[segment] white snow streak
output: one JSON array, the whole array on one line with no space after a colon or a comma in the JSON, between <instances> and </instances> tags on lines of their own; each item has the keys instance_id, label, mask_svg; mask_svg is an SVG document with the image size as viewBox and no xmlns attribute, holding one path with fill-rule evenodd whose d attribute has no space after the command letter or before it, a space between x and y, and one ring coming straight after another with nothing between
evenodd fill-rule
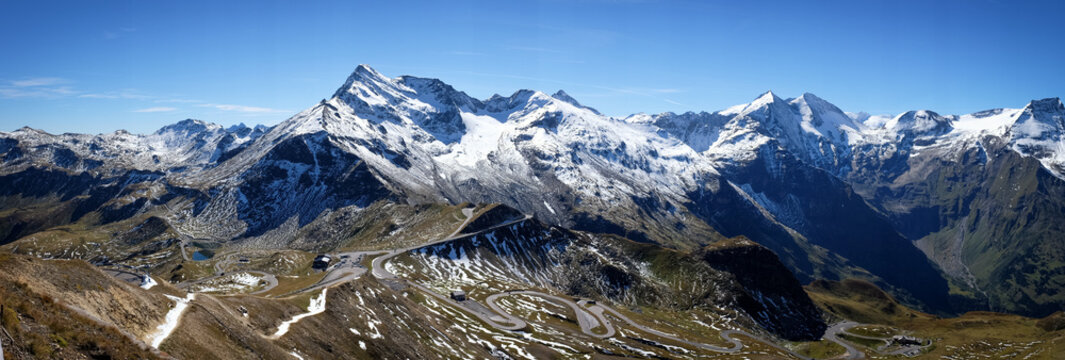
<instances>
[{"instance_id":1,"label":"white snow streak","mask_svg":"<svg viewBox=\"0 0 1065 360\"><path fill-rule=\"evenodd\" d=\"M190 302L195 299L195 293L189 293L185 299L181 298L165 295L176 302L175 306L166 314L164 323L158 326L156 333L151 336L149 341L152 347L158 349L161 344L170 336L177 327L183 313L187 308Z\"/></svg>"},{"instance_id":2,"label":"white snow streak","mask_svg":"<svg viewBox=\"0 0 1065 360\"><path fill-rule=\"evenodd\" d=\"M307 317L319 314L325 311L326 307L326 297L328 288L322 290L322 292L319 297L312 298L308 307L308 312L301 314L295 316L291 319L282 323L278 328L277 332L269 337L271 339L277 339L286 334L289 330L290 326Z\"/></svg>"}]
</instances>

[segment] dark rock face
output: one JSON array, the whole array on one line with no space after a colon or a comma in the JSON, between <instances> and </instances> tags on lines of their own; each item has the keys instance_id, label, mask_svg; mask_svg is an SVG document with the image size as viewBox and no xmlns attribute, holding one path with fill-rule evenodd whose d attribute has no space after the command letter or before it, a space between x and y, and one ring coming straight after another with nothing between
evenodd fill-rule
<instances>
[{"instance_id":1,"label":"dark rock face","mask_svg":"<svg viewBox=\"0 0 1065 360\"><path fill-rule=\"evenodd\" d=\"M165 220L155 216L151 216L146 220L129 231L114 234L115 238L129 245L137 245L156 237L166 232L169 227Z\"/></svg>"},{"instance_id":2,"label":"dark rock face","mask_svg":"<svg viewBox=\"0 0 1065 360\"><path fill-rule=\"evenodd\" d=\"M360 159L333 146L325 134L309 134L289 139L279 144L259 162L240 175L241 184L239 190L241 196L237 206L238 216L249 225L243 236L256 236L276 228L295 216L300 227L309 223L323 211L351 205L366 206L375 201L388 197L390 193Z\"/></svg>"},{"instance_id":3,"label":"dark rock face","mask_svg":"<svg viewBox=\"0 0 1065 360\"><path fill-rule=\"evenodd\" d=\"M31 167L21 172L0 176L0 200L8 203L15 207L23 207L22 211L14 211L0 217L0 244L5 244L27 235L55 226L77 221L89 213L98 212L100 222L107 223L119 218L127 217L131 211L135 211L138 204L133 203L122 206L106 205L111 201L125 192L127 184L158 179L162 174L131 171L116 177L101 177L83 173L73 174L65 171L45 168Z\"/></svg>"},{"instance_id":4,"label":"dark rock face","mask_svg":"<svg viewBox=\"0 0 1065 360\"><path fill-rule=\"evenodd\" d=\"M820 311L807 295L800 284L772 251L752 241L741 238L734 238L720 241L703 249L698 255L712 267L732 274L742 289L742 293L737 299L738 305L765 329L789 340L818 340L827 328Z\"/></svg>"},{"instance_id":5,"label":"dark rock face","mask_svg":"<svg viewBox=\"0 0 1065 360\"><path fill-rule=\"evenodd\" d=\"M889 219L873 208L847 184L823 170L808 166L783 152L767 153L745 166L730 169L730 179L747 187L749 192L759 196L764 207L770 208L776 220L800 233L812 243L839 254L883 279L890 287L904 291L910 299L920 303L921 307L931 312L950 312L947 281L931 262L908 240L900 235Z\"/></svg>"},{"instance_id":6,"label":"dark rock face","mask_svg":"<svg viewBox=\"0 0 1065 360\"><path fill-rule=\"evenodd\" d=\"M912 240L947 273L978 296L974 298L951 298L952 306L958 309L976 309L1012 312L1036 317L1045 316L1059 310L1065 301L1061 285L1065 275L1065 267L1058 261L1065 252L1065 245L1060 234L1065 233L1065 226L1059 221L1065 214L1065 181L1052 175L1037 160L1019 155L998 139L988 138L981 142L981 146L967 150L954 161L942 161L934 159L911 159L912 172L919 172L920 176L907 174L894 182L863 184L861 189L873 203L884 209L893 225Z\"/></svg>"}]
</instances>

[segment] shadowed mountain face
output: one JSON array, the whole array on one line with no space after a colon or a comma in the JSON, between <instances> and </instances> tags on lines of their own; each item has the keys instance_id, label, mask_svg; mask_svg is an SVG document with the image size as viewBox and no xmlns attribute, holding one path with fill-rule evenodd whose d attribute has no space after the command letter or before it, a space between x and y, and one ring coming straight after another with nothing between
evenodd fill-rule
<instances>
[{"instance_id":1,"label":"shadowed mountain face","mask_svg":"<svg viewBox=\"0 0 1065 360\"><path fill-rule=\"evenodd\" d=\"M307 134L281 141L265 156L237 177L242 182L236 190L239 194L237 209L240 220L250 225L243 237L258 236L281 226L287 221L294 220L297 228L302 228L324 211L349 206L365 207L378 200L388 197L389 193L360 159L333 146L325 134Z\"/></svg>"},{"instance_id":2,"label":"shadowed mountain face","mask_svg":"<svg viewBox=\"0 0 1065 360\"><path fill-rule=\"evenodd\" d=\"M880 277L885 285L909 300L919 299L930 311L949 311L947 282L941 275L935 265L895 229L888 219L871 207L844 182L823 170L808 166L783 152L764 155L746 165L729 170L732 181L739 183L747 193L757 197L759 203L769 208L781 224L800 233L811 243L833 251L849 260L851 264L859 266Z\"/></svg>"},{"instance_id":3,"label":"shadowed mountain face","mask_svg":"<svg viewBox=\"0 0 1065 360\"><path fill-rule=\"evenodd\" d=\"M821 315L814 304L803 291L801 284L790 277L780 276L788 271L772 252L758 244L742 238L734 238L720 241L697 252L704 261L712 267L732 274L743 289L743 295L738 297L738 305L750 314L758 314L753 318L764 327L770 329L787 339L796 340L819 339L827 327L820 319Z\"/></svg>"},{"instance_id":4,"label":"shadowed mountain face","mask_svg":"<svg viewBox=\"0 0 1065 360\"><path fill-rule=\"evenodd\" d=\"M256 248L284 248L312 224L321 243L338 243L362 210L382 202L421 204L498 203L562 229L614 234L657 246L693 251L726 238L743 236L767 247L801 281L858 277L870 280L904 302L932 312L945 313L990 308L1040 316L1065 304L1062 280L1063 229L1053 219L1062 213L1063 107L1059 99L1037 100L1022 109L998 109L967 115L941 115L931 111L912 111L893 117L853 116L811 93L787 100L769 92L749 103L712 113L635 115L622 119L604 116L561 91L551 95L528 89L479 101L439 80L405 76L393 79L360 65L333 96L270 128L240 126L227 128L190 119L149 134L53 135L27 128L0 134L0 239L7 244L53 227L73 223L91 227L148 214L157 215L177 231L192 237ZM339 214L352 214L343 224L322 225Z\"/></svg>"}]
</instances>

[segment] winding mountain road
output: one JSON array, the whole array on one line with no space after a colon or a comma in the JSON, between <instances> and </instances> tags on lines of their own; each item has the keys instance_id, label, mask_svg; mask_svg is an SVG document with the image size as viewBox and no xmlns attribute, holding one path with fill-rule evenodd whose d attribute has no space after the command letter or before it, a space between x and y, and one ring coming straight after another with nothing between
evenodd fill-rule
<instances>
[{"instance_id":1,"label":"winding mountain road","mask_svg":"<svg viewBox=\"0 0 1065 360\"><path fill-rule=\"evenodd\" d=\"M390 260L401 254L420 249L466 238L531 219L529 215L515 219L472 233L460 233L473 218L473 208L462 209L466 219L456 230L443 239L415 246L390 250L361 251L340 253L335 255L342 260L329 268L324 278L317 283L298 292L312 291L330 287L356 279L368 272L376 279L402 282L442 302L463 310L496 329L507 331L518 331L526 329L529 325L526 321L509 313L495 302L503 297L517 295L535 296L572 309L582 333L598 339L606 339L616 336L617 330L608 317L612 317L639 331L700 349L725 353L736 353L743 349L743 342L732 336L741 335L758 341L797 358L804 359L808 358L763 337L752 334L743 330L731 329L721 331L720 336L732 346L725 347L690 341L640 324L614 309L585 299L575 301L568 298L530 290L515 290L490 295L484 300L486 307L473 300L457 301L415 282L400 277L388 270L387 265ZM830 326L823 337L844 347L846 352L841 359L862 359L866 356L853 345L839 338L838 334L860 324L853 322L842 322ZM222 275L235 254L229 254L215 265L216 275L196 282L181 284L186 286L216 278ZM267 287L251 294L260 294L277 286L277 279L273 275L258 271L246 271L259 274L268 282ZM374 256L368 270L361 264L364 258ZM186 255L182 241L182 256ZM600 332L592 331L601 327Z\"/></svg>"},{"instance_id":2,"label":"winding mountain road","mask_svg":"<svg viewBox=\"0 0 1065 360\"><path fill-rule=\"evenodd\" d=\"M388 251L383 255L376 258L371 262L372 273L375 278L382 279L397 279L397 276L386 269L387 261L398 255L414 250L433 246L452 241L466 238L503 227L526 221L533 217L526 214L523 218L507 221L502 223L473 233L458 234L468 223L472 217L468 217L461 227L446 238L420 245Z\"/></svg>"},{"instance_id":3,"label":"winding mountain road","mask_svg":"<svg viewBox=\"0 0 1065 360\"><path fill-rule=\"evenodd\" d=\"M494 311L509 319L521 320L508 313L496 304L496 300L502 297L516 295L526 295L535 296L547 299L557 304L563 305L572 309L576 315L577 321L582 332L590 336L601 339L609 338L615 335L614 329L604 317L591 314L578 304L568 299L540 292L524 290L517 290L494 294L487 297L485 301L488 306ZM591 330L600 326L602 323L607 332L603 334L597 334Z\"/></svg>"},{"instance_id":4,"label":"winding mountain road","mask_svg":"<svg viewBox=\"0 0 1065 360\"><path fill-rule=\"evenodd\" d=\"M634 321L612 308L582 299L577 302L561 297L540 292L524 290L518 290L490 295L486 300L487 304L495 311L510 319L520 320L509 314L495 304L496 300L501 297L521 294L541 297L570 307L576 314L578 323L583 333L590 336L601 339L609 338L616 335L616 330L604 313L608 313L626 323L637 330L701 349L718 352L733 353L742 350L743 344L731 335L743 335L757 340L800 359L807 359L807 357L780 346L769 340L742 330L729 329L721 331L720 336L733 345L729 347L722 347L685 340L670 334L644 326ZM604 334L598 334L591 330L601 325L607 330Z\"/></svg>"},{"instance_id":5,"label":"winding mountain road","mask_svg":"<svg viewBox=\"0 0 1065 360\"><path fill-rule=\"evenodd\" d=\"M846 352L840 359L861 359L865 358L865 354L850 343L839 338L839 334L849 329L862 324L850 321L844 321L831 325L826 331L823 338L838 344L845 348Z\"/></svg>"},{"instance_id":6,"label":"winding mountain road","mask_svg":"<svg viewBox=\"0 0 1065 360\"><path fill-rule=\"evenodd\" d=\"M486 304L495 314L486 313L475 306L461 304L455 300L431 290L422 285L399 277L387 269L388 260L406 252L468 237L531 219L529 215L519 219L504 222L500 224L477 232L458 235L473 217L468 215L467 219L460 228L444 239L417 246L375 253L382 254L371 261L371 275L380 280L400 280L439 300L465 310L489 325L501 330L515 331L525 329L528 325L525 321L507 312L496 304L496 300L502 297L520 294L536 296L560 303L574 310L582 332L590 336L600 339L610 338L616 335L616 330L605 315L607 313L627 323L638 330L695 347L716 352L733 353L742 350L743 344L731 335L744 335L798 358L809 359L769 340L742 330L724 330L719 334L733 345L728 348L688 341L677 337L639 324L612 308L582 300L578 303L562 297L534 291L519 290L493 294L486 298ZM605 333L599 334L592 331L601 325L605 328ZM471 299L463 302L473 302Z\"/></svg>"}]
</instances>

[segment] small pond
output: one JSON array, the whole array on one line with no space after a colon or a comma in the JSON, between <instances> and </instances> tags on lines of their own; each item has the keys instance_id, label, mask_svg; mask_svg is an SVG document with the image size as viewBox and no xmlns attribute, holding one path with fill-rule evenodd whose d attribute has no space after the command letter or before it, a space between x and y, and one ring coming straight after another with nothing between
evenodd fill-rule
<instances>
[{"instance_id":1,"label":"small pond","mask_svg":"<svg viewBox=\"0 0 1065 360\"><path fill-rule=\"evenodd\" d=\"M192 259L195 261L202 261L210 259L213 254L212 254L205 252L197 251L193 253Z\"/></svg>"}]
</instances>

